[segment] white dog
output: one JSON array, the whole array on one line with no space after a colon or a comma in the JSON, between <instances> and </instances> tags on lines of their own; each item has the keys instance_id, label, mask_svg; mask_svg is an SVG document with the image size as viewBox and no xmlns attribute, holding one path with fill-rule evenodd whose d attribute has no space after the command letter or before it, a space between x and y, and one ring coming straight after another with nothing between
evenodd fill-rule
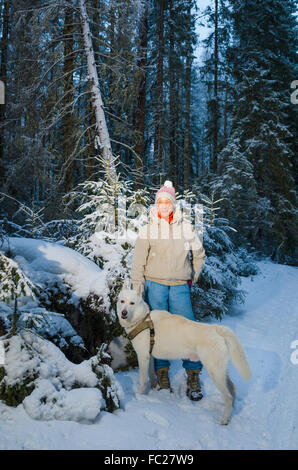
<instances>
[{"instance_id":1,"label":"white dog","mask_svg":"<svg viewBox=\"0 0 298 470\"><path fill-rule=\"evenodd\" d=\"M162 310L154 310L150 312L149 307L135 290L121 289L117 304L117 312L120 324L128 334L141 324L149 313L154 326L155 335L152 356L162 359L189 359L193 361L201 360L211 378L223 396L225 408L221 424L228 424L235 396L235 387L228 375L228 362L230 357L244 380L250 380L251 372L242 347L236 336L228 327L206 324L189 320ZM146 328L132 339L132 343L138 357L139 371L139 393L145 393L149 372L151 379L151 386L155 385L153 365L150 359L150 329Z\"/></svg>"}]
</instances>

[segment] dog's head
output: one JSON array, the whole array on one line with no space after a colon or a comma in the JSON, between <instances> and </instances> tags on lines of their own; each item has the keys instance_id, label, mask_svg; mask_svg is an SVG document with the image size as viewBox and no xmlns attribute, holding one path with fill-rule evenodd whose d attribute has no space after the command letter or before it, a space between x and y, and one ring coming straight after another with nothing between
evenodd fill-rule
<instances>
[{"instance_id":1,"label":"dog's head","mask_svg":"<svg viewBox=\"0 0 298 470\"><path fill-rule=\"evenodd\" d=\"M120 291L117 303L117 313L121 326L128 327L132 324L136 323L146 317L150 310L149 307L142 297L138 295L136 291L132 289L125 289L125 288Z\"/></svg>"}]
</instances>

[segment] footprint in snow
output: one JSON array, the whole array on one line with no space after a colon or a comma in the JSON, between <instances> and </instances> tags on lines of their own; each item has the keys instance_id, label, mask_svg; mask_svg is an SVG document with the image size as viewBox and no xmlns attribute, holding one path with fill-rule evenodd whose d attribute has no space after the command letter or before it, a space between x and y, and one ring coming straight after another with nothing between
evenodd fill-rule
<instances>
[{"instance_id":1,"label":"footprint in snow","mask_svg":"<svg viewBox=\"0 0 298 470\"><path fill-rule=\"evenodd\" d=\"M155 413L151 411L147 410L145 410L143 414L145 418L149 421L153 422L155 424L166 427L169 427L169 423L166 419Z\"/></svg>"},{"instance_id":2,"label":"footprint in snow","mask_svg":"<svg viewBox=\"0 0 298 470\"><path fill-rule=\"evenodd\" d=\"M193 410L193 406L189 405L185 403L178 403L177 406L181 409L186 412L192 412Z\"/></svg>"}]
</instances>

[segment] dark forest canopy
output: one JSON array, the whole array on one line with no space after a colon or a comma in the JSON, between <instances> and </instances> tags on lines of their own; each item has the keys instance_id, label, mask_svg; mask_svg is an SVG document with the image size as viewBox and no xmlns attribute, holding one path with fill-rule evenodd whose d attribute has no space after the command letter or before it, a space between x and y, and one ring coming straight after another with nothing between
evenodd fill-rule
<instances>
[{"instance_id":1,"label":"dark forest canopy","mask_svg":"<svg viewBox=\"0 0 298 470\"><path fill-rule=\"evenodd\" d=\"M179 194L190 189L196 196L196 202L202 203L201 195L222 199L220 213L237 231L232 234L234 243L241 246L253 247L280 262L295 263L297 212L296 196L297 172L297 105L291 102L291 83L298 79L296 6L294 0L212 0L206 10L193 0L92 0L80 1L0 0L1 25L0 78L5 84L5 105L0 105L0 188L1 194L0 219L24 225L27 215L18 209L22 203L43 221L78 218L78 214L63 203L65 196L86 181L99 181L102 175L98 156L101 150L94 101L94 78L89 71L81 4L86 7L88 25L105 118L113 155L119 156L121 179L132 183L134 190L147 188L152 194L167 178L171 180ZM210 27L208 37L203 42L198 35L200 22ZM203 59L199 63L196 56L199 44Z\"/></svg>"}]
</instances>

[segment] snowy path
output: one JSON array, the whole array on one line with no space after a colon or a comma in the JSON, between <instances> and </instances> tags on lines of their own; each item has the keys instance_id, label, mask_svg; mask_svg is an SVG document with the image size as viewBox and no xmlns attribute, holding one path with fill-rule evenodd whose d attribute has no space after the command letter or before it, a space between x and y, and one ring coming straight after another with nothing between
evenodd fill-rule
<instances>
[{"instance_id":1,"label":"snowy path","mask_svg":"<svg viewBox=\"0 0 298 470\"><path fill-rule=\"evenodd\" d=\"M113 414L102 412L96 424L85 424L57 421L43 422L31 420L20 405L16 410L0 404L0 449L169 449L174 450L211 449L298 449L298 409L297 404L298 382L298 365L291 363L291 343L298 339L297 281L298 277L297 268L279 265L266 261L258 263L262 273L251 280L243 277L242 287L248 292L245 304L236 305L232 313L224 318L223 323L233 329L244 346L254 375L248 384L243 382L231 364L230 375L237 388L237 397L230 424L224 427L216 423L224 410L220 394L204 371L202 375L204 398L200 402L192 403L185 396L184 374L179 361L173 362L170 372L174 393L163 391L151 391L143 397L137 394L137 371L118 373L117 377L123 389L125 398L122 402L122 409Z\"/></svg>"}]
</instances>

